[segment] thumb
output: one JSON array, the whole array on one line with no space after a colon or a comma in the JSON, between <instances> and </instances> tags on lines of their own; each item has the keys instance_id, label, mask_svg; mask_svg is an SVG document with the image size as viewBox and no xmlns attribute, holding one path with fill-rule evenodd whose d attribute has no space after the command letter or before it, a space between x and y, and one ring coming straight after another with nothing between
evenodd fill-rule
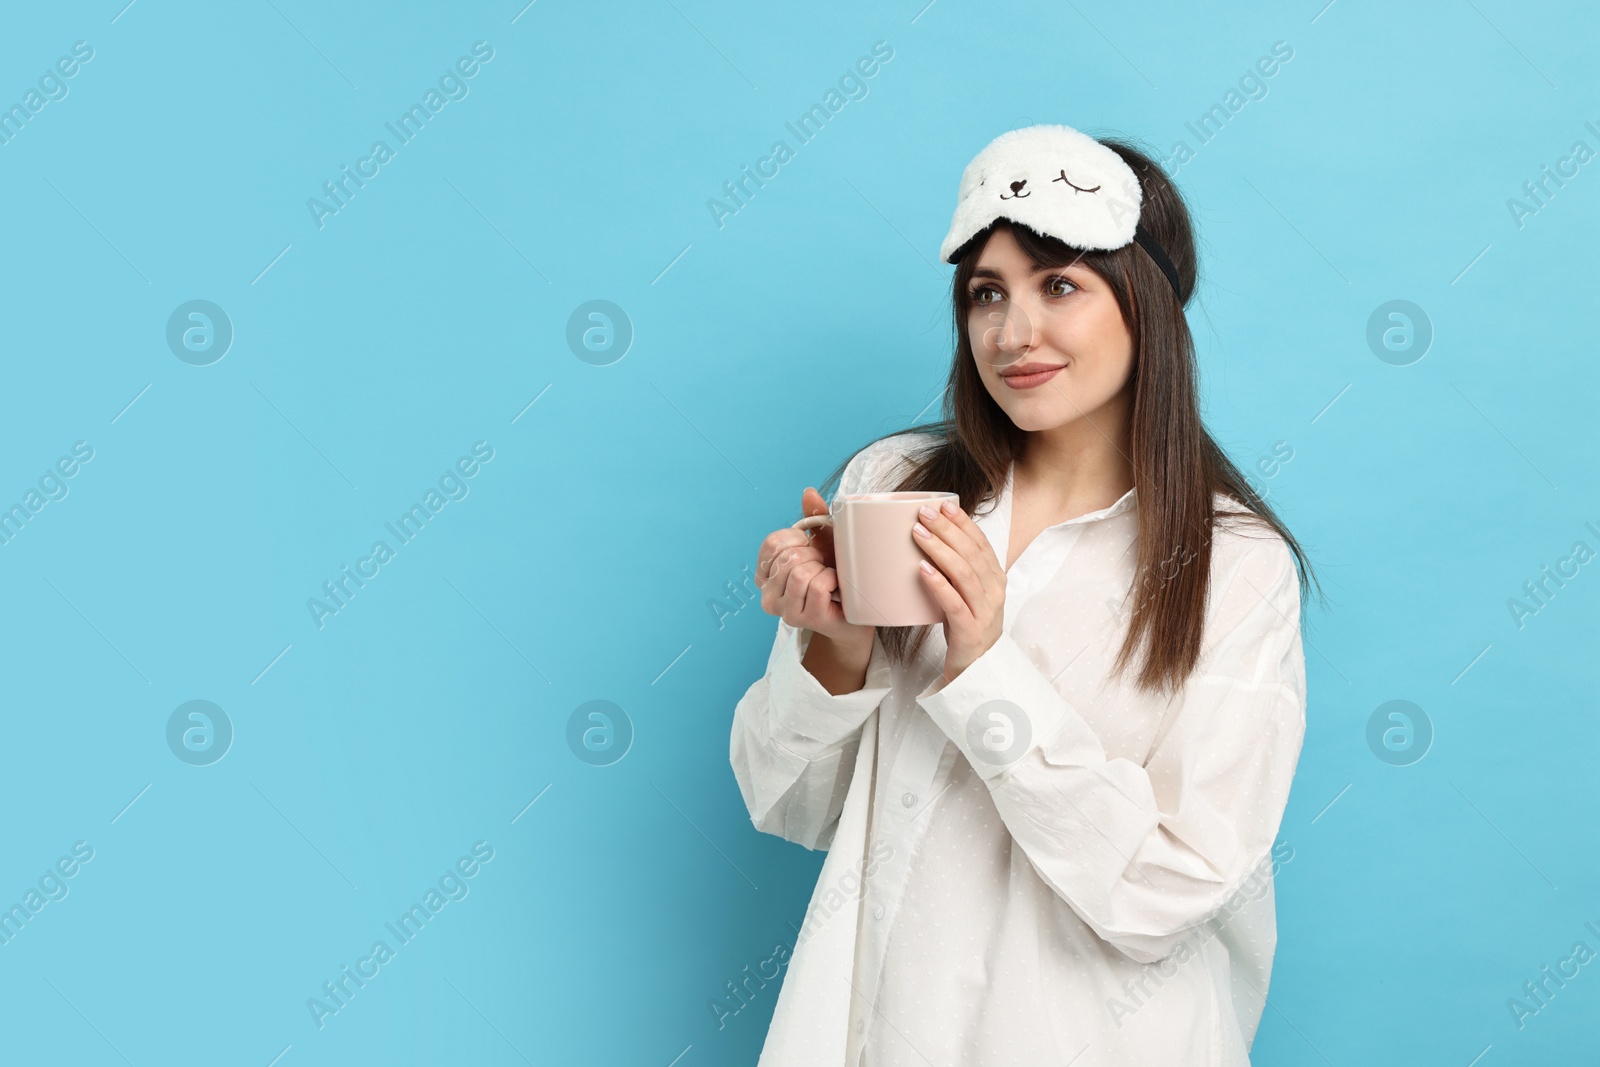
<instances>
[{"instance_id":1,"label":"thumb","mask_svg":"<svg viewBox=\"0 0 1600 1067\"><path fill-rule=\"evenodd\" d=\"M824 515L829 513L828 507L820 492L813 487L807 486L802 495L802 516Z\"/></svg>"}]
</instances>

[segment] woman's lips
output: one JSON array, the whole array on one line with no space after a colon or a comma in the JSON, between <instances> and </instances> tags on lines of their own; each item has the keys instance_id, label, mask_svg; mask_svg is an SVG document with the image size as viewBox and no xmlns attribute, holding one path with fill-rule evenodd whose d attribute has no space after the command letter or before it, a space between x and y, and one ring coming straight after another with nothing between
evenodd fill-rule
<instances>
[{"instance_id":1,"label":"woman's lips","mask_svg":"<svg viewBox=\"0 0 1600 1067\"><path fill-rule=\"evenodd\" d=\"M1058 366L1049 369L1033 373L1023 374L1002 374L1002 380L1010 387L1014 389L1032 389L1050 380L1063 370L1065 366Z\"/></svg>"}]
</instances>

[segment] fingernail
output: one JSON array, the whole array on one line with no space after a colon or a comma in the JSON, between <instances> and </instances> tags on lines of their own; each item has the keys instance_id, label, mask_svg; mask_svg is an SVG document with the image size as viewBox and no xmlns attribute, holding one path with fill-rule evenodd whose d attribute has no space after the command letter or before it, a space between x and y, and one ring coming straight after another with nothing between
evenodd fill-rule
<instances>
[{"instance_id":1,"label":"fingernail","mask_svg":"<svg viewBox=\"0 0 1600 1067\"><path fill-rule=\"evenodd\" d=\"M931 520L935 518L937 514L933 509L926 505L919 507L919 513L924 519Z\"/></svg>"},{"instance_id":2,"label":"fingernail","mask_svg":"<svg viewBox=\"0 0 1600 1067\"><path fill-rule=\"evenodd\" d=\"M929 574L934 574L934 569L927 560L919 560L919 566L921 570Z\"/></svg>"},{"instance_id":3,"label":"fingernail","mask_svg":"<svg viewBox=\"0 0 1600 1067\"><path fill-rule=\"evenodd\" d=\"M954 516L958 509L954 501L947 498L941 505L942 509L949 515Z\"/></svg>"},{"instance_id":4,"label":"fingernail","mask_svg":"<svg viewBox=\"0 0 1600 1067\"><path fill-rule=\"evenodd\" d=\"M927 538L931 537L930 532L919 522L914 524L913 531L919 536L923 538Z\"/></svg>"}]
</instances>

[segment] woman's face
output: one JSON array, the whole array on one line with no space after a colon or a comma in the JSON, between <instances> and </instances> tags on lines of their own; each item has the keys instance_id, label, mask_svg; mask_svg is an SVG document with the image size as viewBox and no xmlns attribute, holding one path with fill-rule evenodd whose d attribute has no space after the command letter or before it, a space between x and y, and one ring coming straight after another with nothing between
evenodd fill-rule
<instances>
[{"instance_id":1,"label":"woman's face","mask_svg":"<svg viewBox=\"0 0 1600 1067\"><path fill-rule=\"evenodd\" d=\"M991 396L1019 428L1028 431L1049 430L1090 416L1123 392L1132 370L1132 340L1112 290L1099 275L1082 265L1036 269L1007 228L1000 228L992 234L981 252L969 288L968 333L979 373ZM1043 373L1017 374L1038 369Z\"/></svg>"}]
</instances>

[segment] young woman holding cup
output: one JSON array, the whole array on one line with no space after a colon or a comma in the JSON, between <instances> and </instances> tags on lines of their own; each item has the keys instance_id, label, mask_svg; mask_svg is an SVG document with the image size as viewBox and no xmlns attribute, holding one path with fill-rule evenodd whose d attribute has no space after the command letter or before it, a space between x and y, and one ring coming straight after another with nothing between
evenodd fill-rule
<instances>
[{"instance_id":1,"label":"young woman holding cup","mask_svg":"<svg viewBox=\"0 0 1600 1067\"><path fill-rule=\"evenodd\" d=\"M846 618L833 528L781 529L763 539L755 567L764 610L781 620L767 668L735 708L729 759L755 826L828 854L786 975L761 1063L863 1067L940 1063L1247 1064L1276 946L1271 871L1293 850L1275 841L1304 734L1305 682L1298 615L1309 570L1297 542L1204 429L1199 413L1193 344L1184 315L1198 269L1191 223L1180 194L1149 156L1124 141L1097 141L1066 126L1035 126L1001 135L968 165L941 258L952 265L956 347L940 422L878 439L843 464L834 507L893 493L952 492L962 505L924 509L903 535L922 558L918 579L944 616L938 626L859 626ZM808 486L800 503L807 518L830 512L820 492Z\"/></svg>"}]
</instances>

